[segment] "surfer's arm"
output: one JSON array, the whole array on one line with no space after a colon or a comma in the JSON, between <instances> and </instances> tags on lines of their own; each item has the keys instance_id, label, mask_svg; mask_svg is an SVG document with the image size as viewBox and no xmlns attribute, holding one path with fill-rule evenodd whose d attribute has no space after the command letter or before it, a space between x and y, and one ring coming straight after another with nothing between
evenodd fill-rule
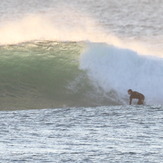
<instances>
[{"instance_id":1,"label":"surfer's arm","mask_svg":"<svg viewBox=\"0 0 163 163\"><path fill-rule=\"evenodd\" d=\"M131 105L132 101L132 97L130 95L130 100L129 104Z\"/></svg>"}]
</instances>

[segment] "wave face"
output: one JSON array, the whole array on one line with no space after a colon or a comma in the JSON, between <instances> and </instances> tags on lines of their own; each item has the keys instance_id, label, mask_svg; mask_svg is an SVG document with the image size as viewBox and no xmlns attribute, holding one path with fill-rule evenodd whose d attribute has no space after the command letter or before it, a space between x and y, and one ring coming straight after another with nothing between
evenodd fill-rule
<instances>
[{"instance_id":1,"label":"wave face","mask_svg":"<svg viewBox=\"0 0 163 163\"><path fill-rule=\"evenodd\" d=\"M29 108L48 108L52 107L75 106L90 106L104 104L105 98L102 98L100 91L97 91L88 76L86 72L79 68L79 57L85 45L83 43L67 42L49 42L35 42L23 43L15 45L8 45L0 47L0 77L0 109L13 109L20 108L24 109ZM110 104L114 104L118 102L110 100L106 101Z\"/></svg>"},{"instance_id":2,"label":"wave face","mask_svg":"<svg viewBox=\"0 0 163 163\"><path fill-rule=\"evenodd\" d=\"M0 46L0 109L10 109L45 108L71 106L71 107L84 106L111 105L128 104L128 99L127 90L130 88L134 90L142 92L145 95L147 104L162 104L163 90L161 89L163 81L163 59L147 56L140 55L133 51L126 49L121 49L104 43L78 42L62 42L44 41L42 42L36 41L34 42L30 42L13 45Z\"/></svg>"}]
</instances>

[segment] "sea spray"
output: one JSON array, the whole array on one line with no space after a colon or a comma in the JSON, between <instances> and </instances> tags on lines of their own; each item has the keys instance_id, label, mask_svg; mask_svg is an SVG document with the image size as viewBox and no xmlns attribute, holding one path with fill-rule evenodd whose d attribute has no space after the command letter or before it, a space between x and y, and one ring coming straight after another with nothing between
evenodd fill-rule
<instances>
[{"instance_id":1,"label":"sea spray","mask_svg":"<svg viewBox=\"0 0 163 163\"><path fill-rule=\"evenodd\" d=\"M11 44L16 44L24 42L28 42L37 40L42 41L67 41L74 42L85 41L87 40L91 42L104 42L108 44L113 45L117 47L130 49L140 53L140 54L147 55L162 56L162 52L161 48L156 47L151 48L151 46L140 40L119 37L112 32L108 29L106 29L99 24L94 18L85 13L85 14L75 10L75 9L72 10L64 8L63 9L59 9L55 11L50 11L45 14L39 13L31 14L33 13L23 14L22 13L21 17L14 18L9 20L5 19L4 21L0 22L0 45ZM60 10L65 11L61 13Z\"/></svg>"},{"instance_id":2,"label":"sea spray","mask_svg":"<svg viewBox=\"0 0 163 163\"><path fill-rule=\"evenodd\" d=\"M109 92L113 90L117 93L117 98L123 99L127 98L127 89L131 89L142 92L146 97L146 104L162 104L163 90L162 91L163 75L163 59L149 56L144 56L137 53L128 49L124 49L118 48L114 46L103 43L88 43L88 47L86 51L81 55L80 66L83 70L87 70L89 76L95 84L101 87L105 92Z\"/></svg>"}]
</instances>

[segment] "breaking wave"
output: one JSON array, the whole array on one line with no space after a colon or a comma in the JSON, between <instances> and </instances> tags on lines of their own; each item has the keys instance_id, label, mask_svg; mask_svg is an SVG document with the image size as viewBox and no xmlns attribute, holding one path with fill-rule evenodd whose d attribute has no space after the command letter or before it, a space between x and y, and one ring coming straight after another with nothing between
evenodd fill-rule
<instances>
[{"instance_id":1,"label":"breaking wave","mask_svg":"<svg viewBox=\"0 0 163 163\"><path fill-rule=\"evenodd\" d=\"M90 78L94 82L101 87L105 92L109 92L112 90L117 93L117 97L126 101L128 97L127 94L127 89L131 89L142 92L146 98L146 104L163 104L162 100L163 94L162 86L163 80L163 59L158 57L150 56L145 56L138 53L134 51L127 49L122 49L117 47L102 43L88 43L88 48L85 53L81 57L81 65L80 65L82 69L86 70Z\"/></svg>"},{"instance_id":2,"label":"breaking wave","mask_svg":"<svg viewBox=\"0 0 163 163\"><path fill-rule=\"evenodd\" d=\"M0 47L0 109L15 109L19 108L21 109L62 107L67 106L91 106L128 104L128 97L126 92L129 87L145 94L147 104L161 104L163 95L163 90L161 89L163 81L163 60L160 58L145 56L140 55L133 51L126 49L121 49L114 46L103 43L83 42L65 42L43 41L34 41L12 45L4 45Z\"/></svg>"}]
</instances>

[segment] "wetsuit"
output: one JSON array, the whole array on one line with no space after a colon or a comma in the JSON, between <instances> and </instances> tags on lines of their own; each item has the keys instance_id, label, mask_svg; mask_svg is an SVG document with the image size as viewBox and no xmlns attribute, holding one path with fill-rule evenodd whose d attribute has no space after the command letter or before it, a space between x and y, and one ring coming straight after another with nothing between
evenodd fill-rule
<instances>
[{"instance_id":1,"label":"wetsuit","mask_svg":"<svg viewBox=\"0 0 163 163\"><path fill-rule=\"evenodd\" d=\"M134 91L133 91L130 96L130 106L132 102L132 99L138 99L138 100L137 104L140 105L144 103L144 99L145 99L144 95L138 92Z\"/></svg>"}]
</instances>

